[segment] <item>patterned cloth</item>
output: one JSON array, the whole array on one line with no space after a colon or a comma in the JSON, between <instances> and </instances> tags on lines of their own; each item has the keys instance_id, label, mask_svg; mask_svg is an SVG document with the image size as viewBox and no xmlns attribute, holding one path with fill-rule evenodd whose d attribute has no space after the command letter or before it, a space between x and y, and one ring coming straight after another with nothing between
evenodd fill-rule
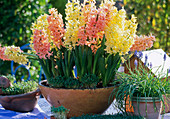
<instances>
[{"instance_id":1,"label":"patterned cloth","mask_svg":"<svg viewBox=\"0 0 170 119\"><path fill-rule=\"evenodd\" d=\"M50 119L50 117L45 114L44 111L43 112L38 104L37 104L33 111L31 112L23 113L7 110L5 110L1 105L0 103L0 119Z\"/></svg>"}]
</instances>

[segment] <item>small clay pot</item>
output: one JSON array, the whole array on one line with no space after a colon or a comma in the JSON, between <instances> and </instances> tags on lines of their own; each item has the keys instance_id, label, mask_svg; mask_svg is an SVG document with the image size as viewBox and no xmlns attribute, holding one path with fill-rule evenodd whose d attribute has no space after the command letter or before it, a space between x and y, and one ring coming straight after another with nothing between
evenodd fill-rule
<instances>
[{"instance_id":1,"label":"small clay pot","mask_svg":"<svg viewBox=\"0 0 170 119\"><path fill-rule=\"evenodd\" d=\"M19 112L27 112L32 111L37 103L37 101L40 95L40 91L38 88L37 90L24 94L14 95L0 96L0 102L1 104L5 109Z\"/></svg>"},{"instance_id":2,"label":"small clay pot","mask_svg":"<svg viewBox=\"0 0 170 119\"><path fill-rule=\"evenodd\" d=\"M164 108L162 104L161 110L161 114L168 113L170 113L170 94L166 94L166 95L167 96L163 95L165 103L165 111L164 113Z\"/></svg>"},{"instance_id":3,"label":"small clay pot","mask_svg":"<svg viewBox=\"0 0 170 119\"><path fill-rule=\"evenodd\" d=\"M159 119L161 104L161 102L159 98L158 97L154 97L152 98L153 97L133 97L132 100L133 110L134 108L134 113L135 115L139 115L145 117L147 119ZM155 105L156 106L154 106L153 102L153 99L154 98L155 101ZM154 110L154 107L155 107L156 107L156 110ZM147 114L146 111L146 106L147 108ZM147 105L146 103L147 100Z\"/></svg>"}]
</instances>

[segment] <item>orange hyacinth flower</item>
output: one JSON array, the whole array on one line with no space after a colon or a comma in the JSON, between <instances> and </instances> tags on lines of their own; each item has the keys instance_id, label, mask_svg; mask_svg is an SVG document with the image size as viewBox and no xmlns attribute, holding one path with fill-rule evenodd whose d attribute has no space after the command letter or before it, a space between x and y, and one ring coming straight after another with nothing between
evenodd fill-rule
<instances>
[{"instance_id":1,"label":"orange hyacinth flower","mask_svg":"<svg viewBox=\"0 0 170 119\"><path fill-rule=\"evenodd\" d=\"M45 36L44 32L40 30L35 29L35 30L33 34L33 39L34 37L33 41L33 45L34 43L33 47L35 50L37 55L38 55L40 59L42 58L46 59L47 56L48 58L53 54L51 53L50 52L50 42L48 42L48 40L47 36Z\"/></svg>"},{"instance_id":2,"label":"orange hyacinth flower","mask_svg":"<svg viewBox=\"0 0 170 119\"><path fill-rule=\"evenodd\" d=\"M63 45L62 39L64 35L64 26L62 16L60 13L59 15L57 9L52 8L52 9L49 10L49 13L52 14L48 16L47 19L49 25L48 28L50 31L51 36L52 36L51 38L53 42L55 45L55 47L56 45L59 49L61 45Z\"/></svg>"},{"instance_id":3,"label":"orange hyacinth flower","mask_svg":"<svg viewBox=\"0 0 170 119\"><path fill-rule=\"evenodd\" d=\"M155 36L149 35L151 36L139 36L135 37L135 41L131 48L130 47L130 51L136 51L134 50L139 51L145 50L152 47L153 45L153 41L155 41Z\"/></svg>"},{"instance_id":4,"label":"orange hyacinth flower","mask_svg":"<svg viewBox=\"0 0 170 119\"><path fill-rule=\"evenodd\" d=\"M5 47L1 47L1 43L0 46L0 59L4 60L3 61L7 60L11 60L9 59L8 58L5 54Z\"/></svg>"}]
</instances>

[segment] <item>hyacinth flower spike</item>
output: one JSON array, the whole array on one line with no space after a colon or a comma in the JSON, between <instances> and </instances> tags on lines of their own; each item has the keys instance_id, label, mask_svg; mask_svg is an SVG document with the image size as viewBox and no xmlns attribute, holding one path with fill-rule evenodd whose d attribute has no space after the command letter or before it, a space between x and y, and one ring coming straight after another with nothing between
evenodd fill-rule
<instances>
[{"instance_id":1,"label":"hyacinth flower spike","mask_svg":"<svg viewBox=\"0 0 170 119\"><path fill-rule=\"evenodd\" d=\"M135 50L134 55L136 58L137 56L137 52L138 54L137 50Z\"/></svg>"},{"instance_id":2,"label":"hyacinth flower spike","mask_svg":"<svg viewBox=\"0 0 170 119\"><path fill-rule=\"evenodd\" d=\"M145 60L144 65L146 66L148 58L147 54L146 56L145 54Z\"/></svg>"},{"instance_id":3,"label":"hyacinth flower spike","mask_svg":"<svg viewBox=\"0 0 170 119\"><path fill-rule=\"evenodd\" d=\"M136 59L134 62L135 67L139 66L138 65L138 61Z\"/></svg>"},{"instance_id":4,"label":"hyacinth flower spike","mask_svg":"<svg viewBox=\"0 0 170 119\"><path fill-rule=\"evenodd\" d=\"M163 58L164 60L165 62L166 60L166 53L165 53Z\"/></svg>"},{"instance_id":5,"label":"hyacinth flower spike","mask_svg":"<svg viewBox=\"0 0 170 119\"><path fill-rule=\"evenodd\" d=\"M143 55L142 51L139 51L139 58L140 60L143 56Z\"/></svg>"},{"instance_id":6,"label":"hyacinth flower spike","mask_svg":"<svg viewBox=\"0 0 170 119\"><path fill-rule=\"evenodd\" d=\"M150 68L152 68L152 63L150 61Z\"/></svg>"}]
</instances>

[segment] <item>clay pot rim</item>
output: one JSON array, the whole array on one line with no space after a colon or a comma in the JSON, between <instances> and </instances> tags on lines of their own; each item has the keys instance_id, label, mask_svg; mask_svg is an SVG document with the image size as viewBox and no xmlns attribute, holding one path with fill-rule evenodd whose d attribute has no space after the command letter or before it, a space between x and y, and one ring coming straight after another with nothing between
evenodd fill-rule
<instances>
[{"instance_id":1,"label":"clay pot rim","mask_svg":"<svg viewBox=\"0 0 170 119\"><path fill-rule=\"evenodd\" d=\"M40 86L46 87L47 88L51 88L57 90L83 90L81 91L90 90L100 90L107 89L115 87L118 87L115 85L116 86L105 87L92 89L80 89L76 88L78 89L74 89L60 88L55 88L43 85L42 83L47 82L47 80L42 80L44 81L41 81L37 84Z\"/></svg>"},{"instance_id":2,"label":"clay pot rim","mask_svg":"<svg viewBox=\"0 0 170 119\"><path fill-rule=\"evenodd\" d=\"M35 90L27 93L14 95L3 95L5 96L1 95L0 94L0 98L5 97L19 97L24 96L35 93L38 93L37 96L40 95L40 89L39 88Z\"/></svg>"},{"instance_id":3,"label":"clay pot rim","mask_svg":"<svg viewBox=\"0 0 170 119\"><path fill-rule=\"evenodd\" d=\"M156 102L161 102L161 101L159 97L132 97L132 101L137 101L137 100L140 102L153 102L154 99L155 101ZM139 100L139 99L140 99L141 100Z\"/></svg>"}]
</instances>

